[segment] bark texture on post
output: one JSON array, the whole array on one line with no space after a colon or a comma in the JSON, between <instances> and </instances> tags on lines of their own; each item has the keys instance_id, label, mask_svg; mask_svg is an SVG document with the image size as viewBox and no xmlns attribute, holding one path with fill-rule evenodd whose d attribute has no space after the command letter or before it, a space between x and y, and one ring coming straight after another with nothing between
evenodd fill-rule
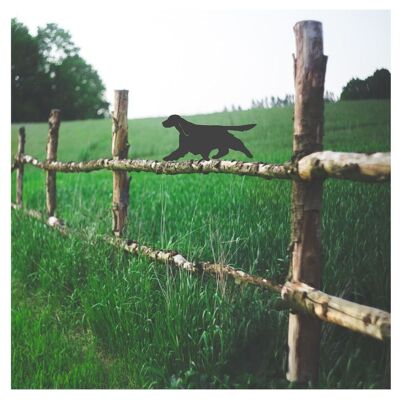
<instances>
[{"instance_id":1,"label":"bark texture on post","mask_svg":"<svg viewBox=\"0 0 400 400\"><path fill-rule=\"evenodd\" d=\"M17 155L16 157L18 164L16 175L16 203L18 207L22 207L23 197L23 183L24 167L24 163L21 162L23 155L25 151L25 130L24 126L19 128L18 145Z\"/></svg>"},{"instance_id":2,"label":"bark texture on post","mask_svg":"<svg viewBox=\"0 0 400 400\"><path fill-rule=\"evenodd\" d=\"M115 90L112 133L112 155L114 160L122 160L128 157L129 144L128 143L128 121L127 117L128 103L128 90ZM121 237L126 223L128 211L129 197L129 192L130 180L127 172L123 171L113 171L113 195L112 204L113 222L112 229L116 237Z\"/></svg>"},{"instance_id":3,"label":"bark texture on post","mask_svg":"<svg viewBox=\"0 0 400 400\"><path fill-rule=\"evenodd\" d=\"M48 162L55 161L57 158L58 138L60 122L60 110L56 109L51 110L48 122L49 122L48 140L46 152L48 157L46 158ZM56 205L56 171L46 171L46 208L48 216L51 217L55 215Z\"/></svg>"},{"instance_id":4,"label":"bark texture on post","mask_svg":"<svg viewBox=\"0 0 400 400\"><path fill-rule=\"evenodd\" d=\"M298 160L306 155L322 150L324 104L323 99L325 74L327 57L323 55L322 23L314 21L301 21L296 24L294 28L296 40L296 56L294 61L295 79L294 143L293 144L294 160ZM320 236L322 196L322 180L316 180L309 183L293 182L292 193L292 217L291 240L292 255L291 262L291 277L293 282L303 282L319 290L321 282L321 240ZM307 316L290 313L289 320L288 345L289 346L287 380L302 383L318 381L318 377L321 322Z\"/></svg>"}]
</instances>

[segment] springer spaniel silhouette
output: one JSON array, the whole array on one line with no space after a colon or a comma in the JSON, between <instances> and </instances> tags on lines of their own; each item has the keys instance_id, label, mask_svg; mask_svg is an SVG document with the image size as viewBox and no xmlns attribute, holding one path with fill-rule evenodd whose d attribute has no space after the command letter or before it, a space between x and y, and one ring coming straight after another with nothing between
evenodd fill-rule
<instances>
[{"instance_id":1,"label":"springer spaniel silhouette","mask_svg":"<svg viewBox=\"0 0 400 400\"><path fill-rule=\"evenodd\" d=\"M175 127L179 133L179 147L170 154L163 158L166 161L177 160L190 152L195 155L200 154L204 160L209 160L210 152L214 149L218 149L218 153L211 158L215 159L220 158L228 154L229 149L240 151L249 157L254 157L251 153L240 140L227 131L246 131L251 129L257 125L255 124L232 126L204 125L199 125L192 123L177 115L171 115L161 124L166 128Z\"/></svg>"}]
</instances>

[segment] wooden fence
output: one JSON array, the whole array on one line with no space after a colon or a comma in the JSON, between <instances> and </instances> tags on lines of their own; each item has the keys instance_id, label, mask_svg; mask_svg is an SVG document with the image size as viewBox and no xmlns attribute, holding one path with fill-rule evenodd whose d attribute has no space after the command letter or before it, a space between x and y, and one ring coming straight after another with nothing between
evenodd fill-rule
<instances>
[{"instance_id":1,"label":"wooden fence","mask_svg":"<svg viewBox=\"0 0 400 400\"><path fill-rule=\"evenodd\" d=\"M104 169L112 170L113 175L112 226L113 236L104 237L105 241L136 255L141 254L151 259L161 261L193 273L207 273L217 276L223 275L234 278L238 283L249 283L281 294L283 305L292 310L289 316L288 344L289 348L287 379L293 382L316 382L318 378L321 321L326 321L381 340L390 339L391 318L389 313L332 296L320 291L321 281L321 216L323 181L327 178L347 179L371 182L384 182L390 180L390 153L363 154L322 151L324 111L323 93L327 58L323 53L322 24L315 21L303 21L295 24L296 54L294 59L295 79L294 139L292 160L282 165L219 160L205 161L166 162L128 159L128 90L115 91L115 99L112 129L112 159L102 159L84 162L57 162L57 149L60 120L60 110L52 110L50 114L47 150L47 159L42 162L25 153L25 129L20 127L18 149L12 169L16 169L17 188L16 203L11 206L44 221L50 226L66 234L74 232L56 217L56 172L89 172ZM184 256L172 251L155 249L123 238L128 212L130 179L128 175L130 171L152 172L160 174L213 173L223 173L252 176L268 179L292 179L292 211L290 280L282 285L274 283L269 279L252 275L230 266L216 263L188 261ZM46 217L36 211L23 208L23 180L25 163L46 171Z\"/></svg>"}]
</instances>

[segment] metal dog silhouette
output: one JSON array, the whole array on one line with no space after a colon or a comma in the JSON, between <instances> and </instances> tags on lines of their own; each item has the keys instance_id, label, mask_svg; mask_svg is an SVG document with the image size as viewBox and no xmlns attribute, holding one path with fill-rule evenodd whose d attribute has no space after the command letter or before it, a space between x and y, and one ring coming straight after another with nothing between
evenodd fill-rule
<instances>
[{"instance_id":1,"label":"metal dog silhouette","mask_svg":"<svg viewBox=\"0 0 400 400\"><path fill-rule=\"evenodd\" d=\"M165 161L176 160L184 156L190 152L195 155L200 154L204 160L209 160L209 154L214 149L218 149L218 153L211 158L215 159L220 158L228 154L229 149L237 150L245 154L249 157L254 157L251 153L245 146L243 142L228 132L228 130L237 131L246 131L251 129L257 125L255 124L232 126L204 125L199 125L192 123L177 115L171 115L161 124L167 128L174 127L179 131L179 148L164 158Z\"/></svg>"}]
</instances>

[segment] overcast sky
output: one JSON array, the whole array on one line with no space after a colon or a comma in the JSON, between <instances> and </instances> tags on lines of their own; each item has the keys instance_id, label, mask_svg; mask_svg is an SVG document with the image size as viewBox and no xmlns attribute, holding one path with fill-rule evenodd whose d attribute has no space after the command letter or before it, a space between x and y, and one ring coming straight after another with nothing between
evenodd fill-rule
<instances>
[{"instance_id":1,"label":"overcast sky","mask_svg":"<svg viewBox=\"0 0 400 400\"><path fill-rule=\"evenodd\" d=\"M107 99L112 103L114 89L128 89L130 93L129 117L205 113L222 110L224 106L239 105L243 108L249 108L251 100L273 95L282 96L287 93L293 93L293 63L294 41L293 26L298 21L306 19L320 20L323 24L324 38L324 53L329 56L325 88L338 96L346 82L353 77L365 78L379 68L390 68L390 11L310 11L226 10L132 11L121 5L119 17L111 13L113 2L92 9L92 18L70 6L68 2L54 3L52 7L43 7L38 13L35 1L15 8L14 16L27 25L34 35L38 27L52 21L71 32L74 41L81 49L81 55L97 69L107 88Z\"/></svg>"}]
</instances>

